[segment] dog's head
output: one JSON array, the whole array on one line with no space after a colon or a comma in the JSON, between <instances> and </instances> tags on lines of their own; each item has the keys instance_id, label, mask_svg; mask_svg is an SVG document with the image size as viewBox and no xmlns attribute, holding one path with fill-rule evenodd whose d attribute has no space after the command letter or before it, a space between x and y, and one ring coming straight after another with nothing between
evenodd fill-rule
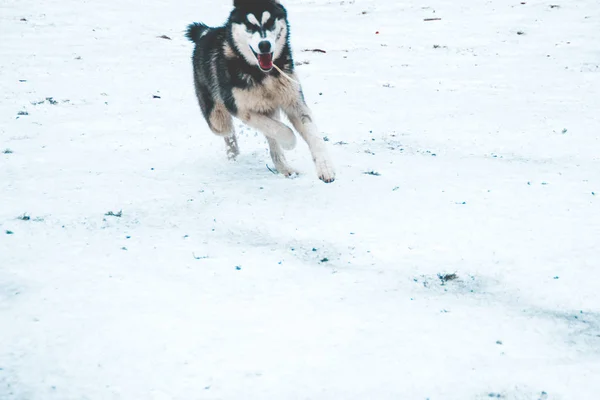
<instances>
[{"instance_id":1,"label":"dog's head","mask_svg":"<svg viewBox=\"0 0 600 400\"><path fill-rule=\"evenodd\" d=\"M234 9L230 15L231 39L237 50L250 65L255 65L265 72L269 72L273 67L274 60L278 59L288 42L288 26L286 9L276 0L234 0Z\"/></svg>"}]
</instances>

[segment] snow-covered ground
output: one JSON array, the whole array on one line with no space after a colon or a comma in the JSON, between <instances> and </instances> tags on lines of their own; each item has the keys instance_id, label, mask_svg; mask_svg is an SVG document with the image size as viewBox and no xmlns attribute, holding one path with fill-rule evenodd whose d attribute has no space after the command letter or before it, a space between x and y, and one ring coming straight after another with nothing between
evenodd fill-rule
<instances>
[{"instance_id":1,"label":"snow-covered ground","mask_svg":"<svg viewBox=\"0 0 600 400\"><path fill-rule=\"evenodd\" d=\"M0 9L0 400L378 399L484 399L583 400L600 398L600 111L600 5L598 1L428 0L285 1L292 24L292 42L306 97L329 144L339 177L331 186L318 181L305 143L287 156L304 174L292 181L271 173L265 138L238 124L242 155L236 163L226 161L223 141L209 132L196 104L191 77L191 44L182 37L186 25L194 20L220 25L230 10L230 1L3 0Z\"/></svg>"}]
</instances>

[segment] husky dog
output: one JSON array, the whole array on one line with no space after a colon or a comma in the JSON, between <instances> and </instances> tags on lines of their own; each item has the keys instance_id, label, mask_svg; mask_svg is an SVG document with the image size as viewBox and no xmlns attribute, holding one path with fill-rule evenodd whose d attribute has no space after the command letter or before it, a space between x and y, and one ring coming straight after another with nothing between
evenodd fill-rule
<instances>
[{"instance_id":1,"label":"husky dog","mask_svg":"<svg viewBox=\"0 0 600 400\"><path fill-rule=\"evenodd\" d=\"M288 178L298 172L288 165L283 150L292 150L296 144L296 137L293 131L280 121L280 110L284 113L308 145L320 179L327 183L335 181L335 173L324 142L320 137L311 112L305 101L301 87L295 74L289 39L290 32L286 9L276 0L234 0L234 7L224 26L213 28L201 23L193 23L187 27L186 37L196 44L192 57L196 95L204 117L213 133L225 137L228 158L235 159L239 153L232 116L264 134L269 144L271 158L277 170Z\"/></svg>"}]
</instances>

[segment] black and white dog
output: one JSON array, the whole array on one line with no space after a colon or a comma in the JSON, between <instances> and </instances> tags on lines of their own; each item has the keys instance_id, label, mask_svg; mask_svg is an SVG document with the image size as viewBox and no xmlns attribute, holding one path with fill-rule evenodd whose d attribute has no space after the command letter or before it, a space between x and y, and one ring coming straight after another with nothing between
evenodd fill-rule
<instances>
[{"instance_id":1,"label":"black and white dog","mask_svg":"<svg viewBox=\"0 0 600 400\"><path fill-rule=\"evenodd\" d=\"M287 164L283 150L292 150L296 144L295 133L279 120L280 110L284 112L292 124L309 146L320 179L327 183L335 181L335 173L323 139L319 137L313 116L304 99L301 87L295 74L289 39L290 32L286 9L276 0L234 0L234 8L224 26L213 28L201 23L194 23L188 26L186 37L195 43L193 62L195 89L202 112L211 130L225 139L228 158L235 159L239 152L232 119L232 115L265 135L269 144L271 157L278 171L288 177L298 173Z\"/></svg>"}]
</instances>

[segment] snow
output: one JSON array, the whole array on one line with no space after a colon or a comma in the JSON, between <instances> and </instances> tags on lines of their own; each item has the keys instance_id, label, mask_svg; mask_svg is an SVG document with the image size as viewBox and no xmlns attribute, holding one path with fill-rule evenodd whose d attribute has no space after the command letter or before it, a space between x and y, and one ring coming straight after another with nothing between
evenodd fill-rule
<instances>
[{"instance_id":1,"label":"snow","mask_svg":"<svg viewBox=\"0 0 600 400\"><path fill-rule=\"evenodd\" d=\"M304 173L293 181L271 173L265 138L237 123L242 154L236 163L226 161L224 143L207 129L194 98L190 58L192 45L182 37L186 25L194 20L219 25L230 11L230 2L105 0L101 2L8 0L0 4L0 152L0 178L0 400L193 399L598 399L600 388L600 270L597 265L600 254L600 129L599 4L595 1L462 1L285 1L292 24L292 42L304 90L338 170L337 182L326 186L317 179L307 147L302 142L287 158ZM437 275L454 274L459 278L444 283Z\"/></svg>"}]
</instances>

